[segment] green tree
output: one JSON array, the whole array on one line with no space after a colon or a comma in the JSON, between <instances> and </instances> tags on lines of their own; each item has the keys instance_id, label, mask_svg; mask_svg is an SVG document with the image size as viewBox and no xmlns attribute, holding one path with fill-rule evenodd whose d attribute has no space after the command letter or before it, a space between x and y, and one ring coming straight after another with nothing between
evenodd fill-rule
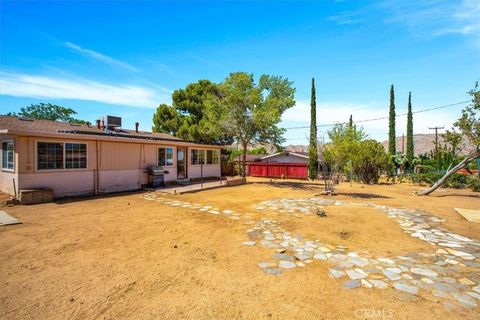
<instances>
[{"instance_id":1,"label":"green tree","mask_svg":"<svg viewBox=\"0 0 480 320\"><path fill-rule=\"evenodd\" d=\"M6 115L33 119L68 122L70 123L85 124L90 124L90 122L74 118L71 116L77 114L77 112L70 108L60 106L49 103L41 103L37 104L32 104L26 107L22 107L19 113L11 112Z\"/></svg>"},{"instance_id":2,"label":"green tree","mask_svg":"<svg viewBox=\"0 0 480 320\"><path fill-rule=\"evenodd\" d=\"M396 153L396 143L395 122L395 108L394 87L392 83L390 91L390 99L389 120L389 146L388 150L390 155L395 155Z\"/></svg>"},{"instance_id":3,"label":"green tree","mask_svg":"<svg viewBox=\"0 0 480 320\"><path fill-rule=\"evenodd\" d=\"M451 153L452 151L453 156L457 156L457 152L461 151L460 145L462 141L462 135L454 129L456 128L454 127L453 126L452 131L448 130L442 135L442 136L444 140L450 147Z\"/></svg>"},{"instance_id":4,"label":"green tree","mask_svg":"<svg viewBox=\"0 0 480 320\"><path fill-rule=\"evenodd\" d=\"M411 101L411 92L409 92L408 104L407 121L407 145L406 156L408 161L408 165L411 170L413 167L414 151L413 130L413 117Z\"/></svg>"},{"instance_id":5,"label":"green tree","mask_svg":"<svg viewBox=\"0 0 480 320\"><path fill-rule=\"evenodd\" d=\"M479 114L480 110L480 91L478 87L478 81L474 88L468 92L472 97L472 103L463 109L461 117L454 123L454 127L458 129L461 135L464 136L476 147L475 150L465 157L462 161L446 172L446 174L441 178L431 187L418 193L420 195L428 195L442 185L449 177L462 168L466 167L470 162L480 157L480 118Z\"/></svg>"},{"instance_id":6,"label":"green tree","mask_svg":"<svg viewBox=\"0 0 480 320\"><path fill-rule=\"evenodd\" d=\"M312 78L311 97L311 113L310 136L310 142L308 152L309 150L308 171L308 176L310 180L314 180L317 175L318 158L317 145L317 135L316 112L316 96L314 78Z\"/></svg>"},{"instance_id":7,"label":"green tree","mask_svg":"<svg viewBox=\"0 0 480 320\"><path fill-rule=\"evenodd\" d=\"M208 80L200 80L197 82L188 84L185 89L179 89L174 91L172 95L172 105L161 104L157 109L153 117L153 131L166 133L174 135L185 140L211 144L229 144L233 142L233 138L220 129L219 122L220 115L214 110L209 110L210 106L209 101L220 96L220 89L218 85Z\"/></svg>"},{"instance_id":8,"label":"green tree","mask_svg":"<svg viewBox=\"0 0 480 320\"><path fill-rule=\"evenodd\" d=\"M477 81L474 88L468 92L472 97L472 103L468 106L462 110L462 114L459 120L454 123L454 126L459 129L460 133L466 137L476 148L477 152L480 149L480 92L478 82Z\"/></svg>"},{"instance_id":9,"label":"green tree","mask_svg":"<svg viewBox=\"0 0 480 320\"><path fill-rule=\"evenodd\" d=\"M266 148L262 146L263 147L259 147L252 149L248 150L248 154L253 155L266 155L268 153Z\"/></svg>"},{"instance_id":10,"label":"green tree","mask_svg":"<svg viewBox=\"0 0 480 320\"><path fill-rule=\"evenodd\" d=\"M183 120L181 117L173 107L166 104L160 104L153 116L153 126L152 128L153 132L160 132L170 134L176 136L178 130L181 125Z\"/></svg>"},{"instance_id":11,"label":"green tree","mask_svg":"<svg viewBox=\"0 0 480 320\"><path fill-rule=\"evenodd\" d=\"M294 96L295 90L292 86L292 82L285 78L276 76L262 75L256 85L252 74L241 72L236 72L229 75L219 86L221 90L221 97L211 97L208 110L221 116L219 123L221 124L222 130L232 136L241 146L243 157L241 175L245 177L247 146L258 143L271 143L277 146L284 141L283 136L284 130L276 126L281 120L282 113L295 104Z\"/></svg>"},{"instance_id":12,"label":"green tree","mask_svg":"<svg viewBox=\"0 0 480 320\"><path fill-rule=\"evenodd\" d=\"M408 159L404 153L398 152L396 155L392 156L391 157L392 160L395 167L400 168L401 172L404 172L409 162L408 163ZM413 163L413 160L412 161Z\"/></svg>"},{"instance_id":13,"label":"green tree","mask_svg":"<svg viewBox=\"0 0 480 320\"><path fill-rule=\"evenodd\" d=\"M242 150L235 148L229 148L225 150L228 155L228 159L231 161L235 160L239 156L243 155L243 150ZM248 155L259 155L260 158L260 156L268 154L268 152L266 148L262 146L262 147L255 148L253 149L249 149L247 152Z\"/></svg>"},{"instance_id":14,"label":"green tree","mask_svg":"<svg viewBox=\"0 0 480 320\"><path fill-rule=\"evenodd\" d=\"M372 139L367 139L362 127L357 128L349 122L345 124L336 124L332 129L327 132L329 137L330 142L325 145L323 155L327 166L333 170L344 173L353 172L353 178L365 183L377 183L381 174L385 171L390 168L391 161L382 144Z\"/></svg>"},{"instance_id":15,"label":"green tree","mask_svg":"<svg viewBox=\"0 0 480 320\"><path fill-rule=\"evenodd\" d=\"M353 168L351 163L355 161L360 150L360 142L366 138L363 128L356 129L348 124L337 123L332 129L327 132L330 142L324 146L323 155L327 165L332 171L346 173Z\"/></svg>"},{"instance_id":16,"label":"green tree","mask_svg":"<svg viewBox=\"0 0 480 320\"><path fill-rule=\"evenodd\" d=\"M381 174L388 169L390 160L382 144L372 139L367 139L359 142L358 152L353 163L353 170L357 179L364 183L378 183Z\"/></svg>"}]
</instances>

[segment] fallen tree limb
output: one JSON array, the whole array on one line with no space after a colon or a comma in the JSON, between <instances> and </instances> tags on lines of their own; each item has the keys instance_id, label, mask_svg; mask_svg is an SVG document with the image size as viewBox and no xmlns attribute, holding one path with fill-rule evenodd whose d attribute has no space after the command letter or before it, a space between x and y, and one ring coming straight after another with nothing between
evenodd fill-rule
<instances>
[{"instance_id":1,"label":"fallen tree limb","mask_svg":"<svg viewBox=\"0 0 480 320\"><path fill-rule=\"evenodd\" d=\"M456 172L464 167L470 162L476 159L476 158L480 157L480 150L477 150L468 156L458 164L450 170L446 172L446 174L441 178L433 185L429 188L418 192L418 195L428 195L434 191L439 187L452 175Z\"/></svg>"}]
</instances>

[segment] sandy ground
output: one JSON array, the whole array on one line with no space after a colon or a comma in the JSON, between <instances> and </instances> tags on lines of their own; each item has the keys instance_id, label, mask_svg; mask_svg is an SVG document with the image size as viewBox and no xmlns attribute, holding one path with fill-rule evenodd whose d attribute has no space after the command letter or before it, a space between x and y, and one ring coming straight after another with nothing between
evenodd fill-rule
<instances>
[{"instance_id":1,"label":"sandy ground","mask_svg":"<svg viewBox=\"0 0 480 320\"><path fill-rule=\"evenodd\" d=\"M288 270L280 277L265 275L255 263L271 256L271 250L241 246L247 239L245 232L248 227L241 222L218 216L201 214L191 209L166 206L157 202L141 199L142 192L3 209L25 222L21 225L0 228L0 319L7 319L327 319L479 319L479 309L446 310L442 304L425 300L403 301L399 292L392 289L376 290L362 288L351 290L341 288L342 282L328 277L326 262L315 262L307 267ZM429 245L403 233L396 223L373 209L344 206L327 208L327 218L276 216L287 229L324 242L348 246L352 250L367 250L380 256L434 250ZM409 194L420 187L408 185L387 185L369 186L342 184L337 190L340 194L333 198L355 202L373 202L391 206L423 209L447 219L444 226L462 235L480 239L480 226L466 221L454 211L453 207L480 208L480 195L468 191L441 190L428 197L417 197ZM260 201L290 197L310 197L318 194L323 187L316 184L297 184L293 189L280 180L272 184L268 180L250 179L251 184L169 197L241 212L253 212L257 218L268 213L256 213L254 209Z\"/></svg>"}]
</instances>

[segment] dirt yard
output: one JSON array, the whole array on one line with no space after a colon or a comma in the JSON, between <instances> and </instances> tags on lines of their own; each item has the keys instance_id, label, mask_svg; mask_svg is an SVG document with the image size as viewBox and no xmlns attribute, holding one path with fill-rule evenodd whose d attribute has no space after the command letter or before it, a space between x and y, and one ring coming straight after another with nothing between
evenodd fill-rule
<instances>
[{"instance_id":1,"label":"dirt yard","mask_svg":"<svg viewBox=\"0 0 480 320\"><path fill-rule=\"evenodd\" d=\"M7 319L479 319L480 308L447 310L441 302L419 299L409 301L393 288L381 290L361 288L345 289L340 281L329 276L327 261L314 261L306 267L287 270L280 276L266 275L256 264L272 255L271 249L243 246L242 242L247 241L245 221L235 220L222 216L204 214L190 208L175 207L143 198L144 192L85 199L76 199L41 205L0 208L23 221L22 225L0 227L0 319ZM326 206L327 217L307 216L300 218L279 214L274 217L289 231L326 243L345 246L354 251L365 250L380 256L402 255L411 252L435 252L431 245L404 233L396 222L372 208L348 206ZM346 183L337 188L339 195L329 199L381 204L399 208L423 209L446 220L443 226L460 235L480 239L480 225L468 222L455 212L454 207L479 209L480 195L468 191L440 190L425 198L411 195L419 186L405 185L350 186ZM262 201L283 198L303 198L317 196L324 188L319 184L251 179L248 185L181 195L167 195L163 197L252 214L253 219L269 216L269 212L259 212L254 209Z\"/></svg>"}]
</instances>

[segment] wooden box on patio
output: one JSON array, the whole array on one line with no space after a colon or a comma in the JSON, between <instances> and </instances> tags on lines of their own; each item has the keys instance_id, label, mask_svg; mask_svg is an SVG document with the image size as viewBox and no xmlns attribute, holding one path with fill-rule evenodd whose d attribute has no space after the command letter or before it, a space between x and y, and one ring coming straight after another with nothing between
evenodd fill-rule
<instances>
[{"instance_id":1,"label":"wooden box on patio","mask_svg":"<svg viewBox=\"0 0 480 320\"><path fill-rule=\"evenodd\" d=\"M52 202L53 200L53 190L51 189L36 189L34 190L20 190L19 195L19 200L22 205L26 205L43 203Z\"/></svg>"}]
</instances>

